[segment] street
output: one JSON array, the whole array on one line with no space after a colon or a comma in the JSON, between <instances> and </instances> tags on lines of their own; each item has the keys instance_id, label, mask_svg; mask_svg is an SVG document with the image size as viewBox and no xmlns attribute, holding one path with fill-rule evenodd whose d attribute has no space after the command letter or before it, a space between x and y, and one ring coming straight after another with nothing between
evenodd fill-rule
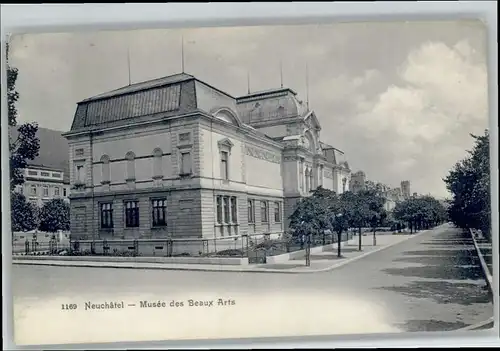
<instances>
[{"instance_id":1,"label":"street","mask_svg":"<svg viewBox=\"0 0 500 351\"><path fill-rule=\"evenodd\" d=\"M276 274L170 271L96 268L80 268L14 265L12 273L15 316L19 337L25 340L42 340L63 336L75 342L80 340L111 341L117 338L134 340L203 337L245 337L306 334L311 335L328 334L431 331L454 330L482 322L493 316L493 307L472 241L451 225L446 224L437 228L329 272L309 274ZM156 309L151 317L141 310L131 310L129 326L114 322L100 311L99 318L91 317L93 312L62 312L59 305L63 303L83 305L85 301L110 300L164 300L168 303L174 300L213 298L233 299L237 302L233 312L224 311L223 316L207 312L179 314L173 311L161 314ZM53 316L58 319L58 333L49 331ZM154 318L162 318L163 327L152 326ZM47 327L37 334L31 327L43 324ZM148 333L137 331L137 325L148 325ZM165 327L169 316L176 329ZM186 319L188 326L180 327L183 322L174 318ZM103 323L114 323L112 328L105 329ZM117 311L111 311L110 315L116 316Z\"/></svg>"}]
</instances>

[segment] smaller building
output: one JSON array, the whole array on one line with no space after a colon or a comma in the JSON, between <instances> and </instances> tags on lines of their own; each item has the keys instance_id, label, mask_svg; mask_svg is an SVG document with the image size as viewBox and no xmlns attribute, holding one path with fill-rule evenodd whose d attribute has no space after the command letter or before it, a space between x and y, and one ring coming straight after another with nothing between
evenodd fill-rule
<instances>
[{"instance_id":1,"label":"smaller building","mask_svg":"<svg viewBox=\"0 0 500 351\"><path fill-rule=\"evenodd\" d=\"M69 202L70 185L66 178L63 170L37 165L29 165L24 171L24 176L25 180L24 184L17 186L15 190L25 195L25 196L28 201L40 207L45 203L53 199L58 198L64 199L65 201Z\"/></svg>"}]
</instances>

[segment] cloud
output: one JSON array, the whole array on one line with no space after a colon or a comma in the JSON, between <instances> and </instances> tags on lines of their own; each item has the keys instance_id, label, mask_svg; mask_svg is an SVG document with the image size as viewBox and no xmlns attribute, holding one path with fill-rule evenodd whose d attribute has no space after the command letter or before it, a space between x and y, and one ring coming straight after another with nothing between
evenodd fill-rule
<instances>
[{"instance_id":1,"label":"cloud","mask_svg":"<svg viewBox=\"0 0 500 351\"><path fill-rule=\"evenodd\" d=\"M358 104L358 113L350 120L348 127L357 129L361 138L360 143L370 146L352 150L358 160L366 160L364 164L355 163L371 176L396 185L400 179L410 178L415 191L436 193L442 196L446 195L441 179L455 162L464 156L464 152L472 143L468 133L481 133L488 125L487 73L486 66L474 59L475 51L467 41L461 41L451 47L440 42L427 42L409 53L407 59L398 69L402 84L388 86L386 90L373 99L373 106Z\"/></svg>"}]
</instances>

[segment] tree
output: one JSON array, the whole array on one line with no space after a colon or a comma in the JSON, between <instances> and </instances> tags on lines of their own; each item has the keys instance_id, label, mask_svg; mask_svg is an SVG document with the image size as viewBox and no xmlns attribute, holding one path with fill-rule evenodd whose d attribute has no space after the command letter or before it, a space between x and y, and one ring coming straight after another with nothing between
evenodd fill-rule
<instances>
[{"instance_id":1,"label":"tree","mask_svg":"<svg viewBox=\"0 0 500 351\"><path fill-rule=\"evenodd\" d=\"M36 229L37 225L37 210L36 206L32 204L27 201L24 195L16 192L11 192L11 227L12 232L26 231L30 231Z\"/></svg>"},{"instance_id":2,"label":"tree","mask_svg":"<svg viewBox=\"0 0 500 351\"><path fill-rule=\"evenodd\" d=\"M60 230L66 231L70 229L70 209L68 204L61 199L53 199L46 203L45 203L40 212L40 220L39 229L42 231L54 233Z\"/></svg>"},{"instance_id":3,"label":"tree","mask_svg":"<svg viewBox=\"0 0 500 351\"><path fill-rule=\"evenodd\" d=\"M18 75L18 69L10 66L8 59L9 57L9 47L7 43L6 52L7 50L7 88L8 110L9 132L10 169L10 187L12 191L16 186L24 183L23 171L26 167L28 161L33 160L38 156L40 147L39 140L36 134L39 126L35 123L26 123L18 127L16 132L17 120L17 111L16 104L19 98L19 94L16 90L16 83ZM11 134L15 134L14 138Z\"/></svg>"},{"instance_id":4,"label":"tree","mask_svg":"<svg viewBox=\"0 0 500 351\"><path fill-rule=\"evenodd\" d=\"M337 234L337 254L338 258L342 258L341 251L341 245L342 233L348 230L349 225L349 221L348 217L349 211L348 212L349 207L345 197L338 196L334 195L336 196L331 197L329 203L329 214L330 226L333 232Z\"/></svg>"},{"instance_id":5,"label":"tree","mask_svg":"<svg viewBox=\"0 0 500 351\"><path fill-rule=\"evenodd\" d=\"M358 230L358 248L361 252L362 248L362 229L366 224L369 219L369 215L370 215L368 203L365 200L365 191L361 191L357 193L354 193L349 191L342 194L341 197L345 206L347 219L349 226Z\"/></svg>"},{"instance_id":6,"label":"tree","mask_svg":"<svg viewBox=\"0 0 500 351\"><path fill-rule=\"evenodd\" d=\"M449 204L448 213L451 221L458 227L480 229L487 238L491 240L491 215L490 192L490 175L489 152L489 132L486 130L482 136L470 135L475 140L473 149L467 152L469 156L457 163L449 173L447 177L443 179L449 191L452 195L452 199Z\"/></svg>"},{"instance_id":7,"label":"tree","mask_svg":"<svg viewBox=\"0 0 500 351\"><path fill-rule=\"evenodd\" d=\"M446 219L446 211L442 203L430 196L424 196L417 198L411 198L397 204L393 212L395 218L400 221L407 223L411 233L424 229L429 229L443 223Z\"/></svg>"}]
</instances>

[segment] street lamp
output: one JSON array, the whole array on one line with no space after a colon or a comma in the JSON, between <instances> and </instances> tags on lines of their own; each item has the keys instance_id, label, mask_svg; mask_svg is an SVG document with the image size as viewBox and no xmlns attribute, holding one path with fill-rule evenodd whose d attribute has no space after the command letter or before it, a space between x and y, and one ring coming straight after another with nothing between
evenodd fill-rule
<instances>
[{"instance_id":1,"label":"street lamp","mask_svg":"<svg viewBox=\"0 0 500 351\"><path fill-rule=\"evenodd\" d=\"M340 258L342 257L341 252L341 244L342 224L341 222L342 218L342 213L339 213L335 215L335 220L337 235L337 250L338 258Z\"/></svg>"},{"instance_id":2,"label":"street lamp","mask_svg":"<svg viewBox=\"0 0 500 351\"><path fill-rule=\"evenodd\" d=\"M306 261L306 266L310 266L310 257L311 239L311 235L310 230L308 234L307 233L307 238L304 234L304 221L301 222L302 234L302 241L307 240L306 247L306 253L305 257Z\"/></svg>"}]
</instances>

